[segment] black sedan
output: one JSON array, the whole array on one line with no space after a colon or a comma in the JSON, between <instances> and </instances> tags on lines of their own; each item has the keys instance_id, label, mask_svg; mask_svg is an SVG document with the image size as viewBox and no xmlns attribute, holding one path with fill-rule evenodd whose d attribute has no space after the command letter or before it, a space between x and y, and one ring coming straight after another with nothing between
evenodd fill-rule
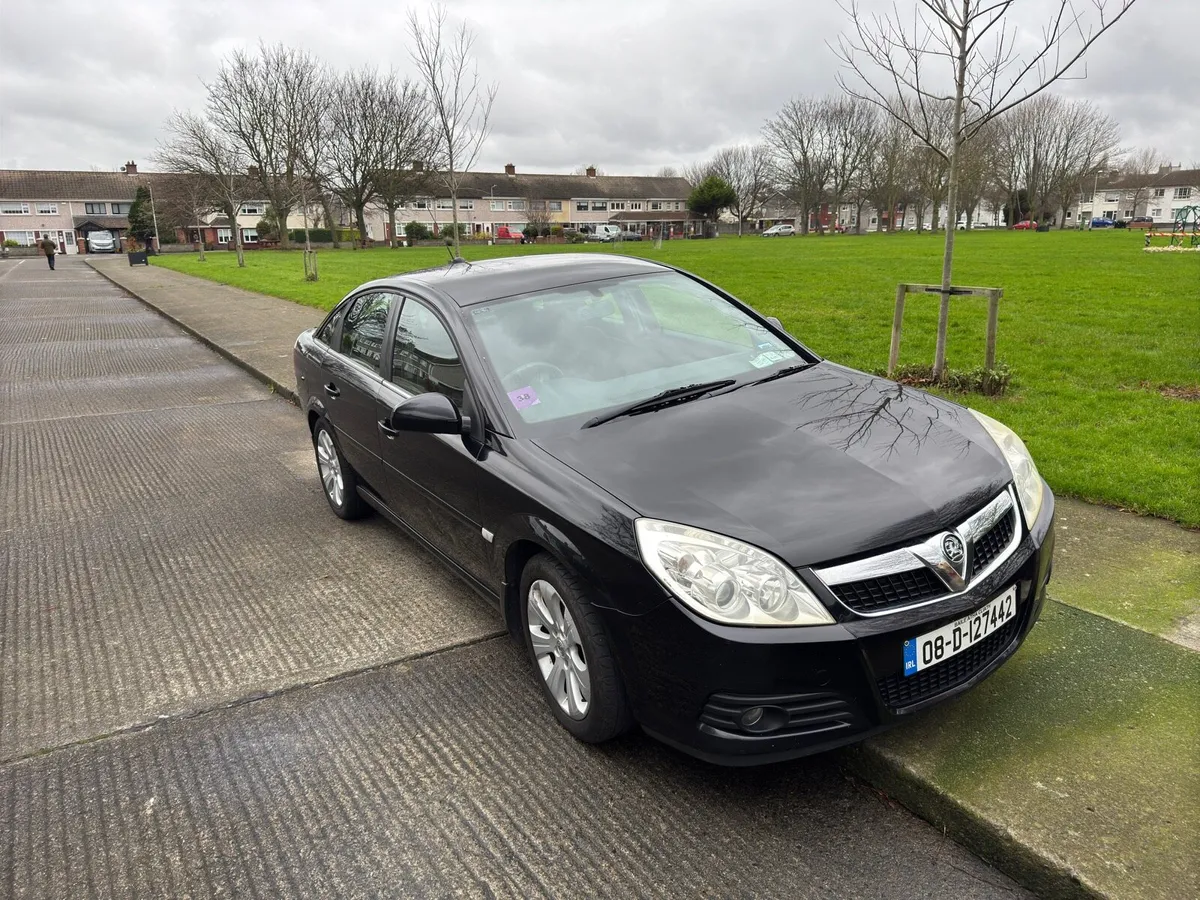
<instances>
[{"instance_id":1,"label":"black sedan","mask_svg":"<svg viewBox=\"0 0 1200 900\"><path fill-rule=\"evenodd\" d=\"M1040 614L1051 569L1054 500L1020 439L1001 423L951 402L823 360L769 319L695 276L650 261L599 254L559 254L456 264L365 284L342 301L318 328L300 335L294 351L298 383L329 505L346 520L374 510L413 534L497 607L511 632L527 648L551 712L576 738L599 743L634 726L705 760L742 765L799 756L861 739L976 685L1013 654Z\"/></svg>"}]
</instances>

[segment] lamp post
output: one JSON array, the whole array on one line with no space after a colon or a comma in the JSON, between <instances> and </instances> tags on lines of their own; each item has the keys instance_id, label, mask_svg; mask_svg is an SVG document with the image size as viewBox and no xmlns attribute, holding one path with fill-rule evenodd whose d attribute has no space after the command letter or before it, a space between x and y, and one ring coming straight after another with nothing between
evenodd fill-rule
<instances>
[{"instance_id":1,"label":"lamp post","mask_svg":"<svg viewBox=\"0 0 1200 900\"><path fill-rule=\"evenodd\" d=\"M156 254L161 245L158 228L156 208L153 193L152 182L147 182L150 196L153 221L154 225L155 249Z\"/></svg>"}]
</instances>

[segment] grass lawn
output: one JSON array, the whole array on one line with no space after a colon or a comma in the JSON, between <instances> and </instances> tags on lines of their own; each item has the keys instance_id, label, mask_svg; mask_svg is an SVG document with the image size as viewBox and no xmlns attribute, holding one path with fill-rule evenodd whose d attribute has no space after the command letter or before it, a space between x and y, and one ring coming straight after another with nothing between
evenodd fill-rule
<instances>
[{"instance_id":1,"label":"grass lawn","mask_svg":"<svg viewBox=\"0 0 1200 900\"><path fill-rule=\"evenodd\" d=\"M1003 288L997 357L1015 372L1009 394L1000 400L971 395L957 398L1011 425L1023 438L1055 491L1170 518L1200 528L1200 401L1164 396L1159 387L1200 388L1200 254L1145 254L1140 232L962 232L956 238L955 283ZM896 283L939 280L942 238L932 235L899 234L668 242L658 251L651 243L562 247L464 247L467 259L568 250L637 254L677 265L713 281L768 314L778 316L792 333L830 360L873 372L886 366ZM192 254L155 257L154 264L326 309L364 280L446 262L443 248L320 252L320 283L304 282L300 252L250 252L243 270L230 252L211 253L203 264ZM948 345L949 366L966 369L983 363L986 300L961 298L953 302ZM932 362L938 297L909 295L901 362Z\"/></svg>"}]
</instances>

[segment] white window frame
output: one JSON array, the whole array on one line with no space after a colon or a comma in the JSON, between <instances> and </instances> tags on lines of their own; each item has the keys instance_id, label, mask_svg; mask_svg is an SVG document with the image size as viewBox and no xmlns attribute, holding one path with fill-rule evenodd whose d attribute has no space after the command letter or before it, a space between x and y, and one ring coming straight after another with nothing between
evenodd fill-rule
<instances>
[{"instance_id":1,"label":"white window frame","mask_svg":"<svg viewBox=\"0 0 1200 900\"><path fill-rule=\"evenodd\" d=\"M414 209L425 210L429 209L429 199L417 199L412 201L411 206Z\"/></svg>"},{"instance_id":2,"label":"white window frame","mask_svg":"<svg viewBox=\"0 0 1200 900\"><path fill-rule=\"evenodd\" d=\"M622 211L626 209L626 203L623 201L610 201L609 208L612 211Z\"/></svg>"},{"instance_id":3,"label":"white window frame","mask_svg":"<svg viewBox=\"0 0 1200 900\"><path fill-rule=\"evenodd\" d=\"M491 199L489 205L491 211L503 211L505 207L504 204L504 200Z\"/></svg>"},{"instance_id":4,"label":"white window frame","mask_svg":"<svg viewBox=\"0 0 1200 900\"><path fill-rule=\"evenodd\" d=\"M642 202L638 201L634 201L629 204L630 211L640 211L644 208Z\"/></svg>"},{"instance_id":5,"label":"white window frame","mask_svg":"<svg viewBox=\"0 0 1200 900\"><path fill-rule=\"evenodd\" d=\"M1162 208L1155 208L1150 211L1150 215L1154 218L1160 218L1162 215Z\"/></svg>"},{"instance_id":6,"label":"white window frame","mask_svg":"<svg viewBox=\"0 0 1200 900\"><path fill-rule=\"evenodd\" d=\"M109 201L109 209L112 215L127 215L132 205L132 201ZM124 212L118 212L117 208L122 206L126 208Z\"/></svg>"},{"instance_id":7,"label":"white window frame","mask_svg":"<svg viewBox=\"0 0 1200 900\"><path fill-rule=\"evenodd\" d=\"M1154 188L1152 196L1155 198L1161 198L1165 196L1165 188Z\"/></svg>"},{"instance_id":8,"label":"white window frame","mask_svg":"<svg viewBox=\"0 0 1200 900\"><path fill-rule=\"evenodd\" d=\"M242 228L242 238L243 244L250 244L258 242L258 236L256 228Z\"/></svg>"},{"instance_id":9,"label":"white window frame","mask_svg":"<svg viewBox=\"0 0 1200 900\"><path fill-rule=\"evenodd\" d=\"M548 207L549 211L554 212L561 212L563 208L562 201L560 200L552 200L548 202Z\"/></svg>"},{"instance_id":10,"label":"white window frame","mask_svg":"<svg viewBox=\"0 0 1200 900\"><path fill-rule=\"evenodd\" d=\"M50 202L40 202L35 204L36 215L58 215L58 207L56 203Z\"/></svg>"},{"instance_id":11,"label":"white window frame","mask_svg":"<svg viewBox=\"0 0 1200 900\"><path fill-rule=\"evenodd\" d=\"M524 199L511 199L506 202L506 211L524 211L526 207Z\"/></svg>"},{"instance_id":12,"label":"white window frame","mask_svg":"<svg viewBox=\"0 0 1200 900\"><path fill-rule=\"evenodd\" d=\"M473 199L466 199L460 198L458 201L458 208L461 210L474 210L474 203Z\"/></svg>"},{"instance_id":13,"label":"white window frame","mask_svg":"<svg viewBox=\"0 0 1200 900\"><path fill-rule=\"evenodd\" d=\"M10 239L16 241L19 246L27 247L35 245L34 231L10 231L6 230L4 233L6 241Z\"/></svg>"},{"instance_id":14,"label":"white window frame","mask_svg":"<svg viewBox=\"0 0 1200 900\"><path fill-rule=\"evenodd\" d=\"M85 201L84 205L85 209L85 215L108 215L108 201ZM87 206L101 207L99 211L88 211Z\"/></svg>"},{"instance_id":15,"label":"white window frame","mask_svg":"<svg viewBox=\"0 0 1200 900\"><path fill-rule=\"evenodd\" d=\"M590 211L596 212L597 211L604 212L608 211L608 201L594 200L590 204Z\"/></svg>"},{"instance_id":16,"label":"white window frame","mask_svg":"<svg viewBox=\"0 0 1200 900\"><path fill-rule=\"evenodd\" d=\"M219 227L216 229L217 235L217 244L227 244L232 243L233 237L231 228L225 228Z\"/></svg>"},{"instance_id":17,"label":"white window frame","mask_svg":"<svg viewBox=\"0 0 1200 900\"><path fill-rule=\"evenodd\" d=\"M265 205L258 202L243 203L239 211L239 215L253 216L254 215L263 215L265 211Z\"/></svg>"},{"instance_id":18,"label":"white window frame","mask_svg":"<svg viewBox=\"0 0 1200 900\"><path fill-rule=\"evenodd\" d=\"M578 212L587 212L589 207L589 202L586 200L577 200L575 204L576 210Z\"/></svg>"},{"instance_id":19,"label":"white window frame","mask_svg":"<svg viewBox=\"0 0 1200 900\"><path fill-rule=\"evenodd\" d=\"M28 215L30 208L28 202L14 201L0 203L0 214L5 215Z\"/></svg>"},{"instance_id":20,"label":"white window frame","mask_svg":"<svg viewBox=\"0 0 1200 900\"><path fill-rule=\"evenodd\" d=\"M451 210L454 208L452 200L449 198L440 198L435 201L435 208L439 210Z\"/></svg>"},{"instance_id":21,"label":"white window frame","mask_svg":"<svg viewBox=\"0 0 1200 900\"><path fill-rule=\"evenodd\" d=\"M661 201L650 201L650 210L654 211L658 211L663 209L663 205Z\"/></svg>"},{"instance_id":22,"label":"white window frame","mask_svg":"<svg viewBox=\"0 0 1200 900\"><path fill-rule=\"evenodd\" d=\"M1174 191L1173 199L1182 200L1191 198L1191 187L1177 187Z\"/></svg>"}]
</instances>

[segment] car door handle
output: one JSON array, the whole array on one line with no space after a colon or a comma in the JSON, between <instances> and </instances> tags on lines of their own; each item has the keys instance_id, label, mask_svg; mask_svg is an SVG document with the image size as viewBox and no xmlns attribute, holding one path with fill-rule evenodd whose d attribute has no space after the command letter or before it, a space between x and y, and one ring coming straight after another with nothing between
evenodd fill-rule
<instances>
[{"instance_id":1,"label":"car door handle","mask_svg":"<svg viewBox=\"0 0 1200 900\"><path fill-rule=\"evenodd\" d=\"M324 385L324 389L328 396L332 398L336 398L340 396L341 392L339 388L332 381Z\"/></svg>"},{"instance_id":2,"label":"car door handle","mask_svg":"<svg viewBox=\"0 0 1200 900\"><path fill-rule=\"evenodd\" d=\"M382 419L378 421L378 425L381 430L389 440L394 440L399 433L399 430L392 428L387 421Z\"/></svg>"}]
</instances>

